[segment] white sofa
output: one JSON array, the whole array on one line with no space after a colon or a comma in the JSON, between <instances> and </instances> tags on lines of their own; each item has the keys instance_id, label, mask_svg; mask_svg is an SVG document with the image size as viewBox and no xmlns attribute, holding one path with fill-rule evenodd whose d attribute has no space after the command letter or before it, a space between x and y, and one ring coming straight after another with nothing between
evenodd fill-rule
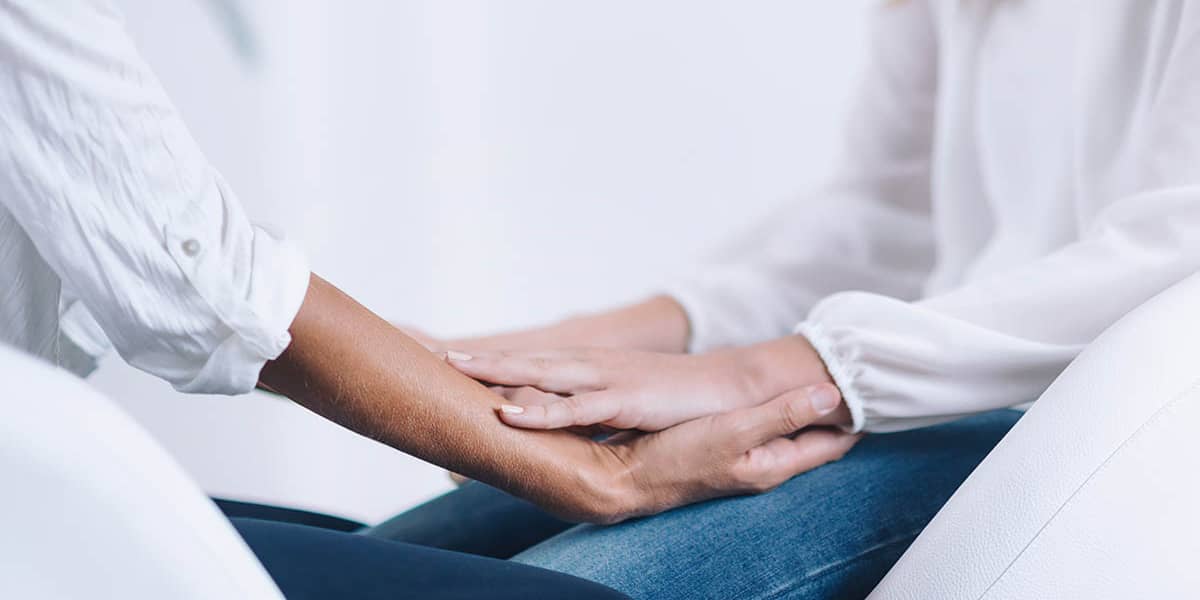
<instances>
[{"instance_id":1,"label":"white sofa","mask_svg":"<svg viewBox=\"0 0 1200 600\"><path fill-rule=\"evenodd\" d=\"M0 598L43 599L282 599L281 593L231 525L183 471L136 423L79 379L0 345L0 402L4 409L0 424Z\"/></svg>"},{"instance_id":2,"label":"white sofa","mask_svg":"<svg viewBox=\"0 0 1200 600\"><path fill-rule=\"evenodd\" d=\"M1195 275L1151 300L1110 328L1070 365L948 502L872 594L874 600L1065 599L1200 598L1200 275Z\"/></svg>"}]
</instances>

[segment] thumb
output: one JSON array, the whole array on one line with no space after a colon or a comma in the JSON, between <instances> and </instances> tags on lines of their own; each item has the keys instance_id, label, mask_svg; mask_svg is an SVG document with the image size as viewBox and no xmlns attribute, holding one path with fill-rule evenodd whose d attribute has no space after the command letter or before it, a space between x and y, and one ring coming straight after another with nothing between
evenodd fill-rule
<instances>
[{"instance_id":1,"label":"thumb","mask_svg":"<svg viewBox=\"0 0 1200 600\"><path fill-rule=\"evenodd\" d=\"M834 384L823 383L786 392L761 405L719 415L715 424L719 430L737 431L739 445L746 449L755 447L777 438L791 434L813 424L817 419L836 410L842 401L840 392Z\"/></svg>"}]
</instances>

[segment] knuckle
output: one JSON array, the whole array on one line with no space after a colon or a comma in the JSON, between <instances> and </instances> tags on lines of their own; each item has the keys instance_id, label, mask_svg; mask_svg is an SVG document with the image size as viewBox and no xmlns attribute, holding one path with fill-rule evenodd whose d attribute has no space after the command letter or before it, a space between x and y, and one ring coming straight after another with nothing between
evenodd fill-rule
<instances>
[{"instance_id":1,"label":"knuckle","mask_svg":"<svg viewBox=\"0 0 1200 600\"><path fill-rule=\"evenodd\" d=\"M781 472L781 466L773 456L756 448L745 455L745 459L739 462L736 466L740 471L737 475L744 492L754 494L764 493L772 490L779 486L786 478L787 474Z\"/></svg>"},{"instance_id":2,"label":"knuckle","mask_svg":"<svg viewBox=\"0 0 1200 600\"><path fill-rule=\"evenodd\" d=\"M585 425L590 423L583 423L583 410L582 401L576 396L568 396L557 403L561 409L564 420L576 425Z\"/></svg>"},{"instance_id":3,"label":"knuckle","mask_svg":"<svg viewBox=\"0 0 1200 600\"><path fill-rule=\"evenodd\" d=\"M552 360L546 357L536 356L527 359L527 365L530 371L537 373L544 373L550 371L553 366Z\"/></svg>"},{"instance_id":4,"label":"knuckle","mask_svg":"<svg viewBox=\"0 0 1200 600\"><path fill-rule=\"evenodd\" d=\"M789 401L781 402L779 406L779 417L786 427L792 431L797 431L809 425L811 421L808 412L799 401L790 400Z\"/></svg>"},{"instance_id":5,"label":"knuckle","mask_svg":"<svg viewBox=\"0 0 1200 600\"><path fill-rule=\"evenodd\" d=\"M641 429L644 422L644 416L640 407L622 403L614 407L610 407L610 412L612 416L606 421L619 428L626 429Z\"/></svg>"},{"instance_id":6,"label":"knuckle","mask_svg":"<svg viewBox=\"0 0 1200 600\"><path fill-rule=\"evenodd\" d=\"M558 403L573 417L577 417L583 412L584 406L584 401L579 395L573 395L562 398Z\"/></svg>"},{"instance_id":7,"label":"knuckle","mask_svg":"<svg viewBox=\"0 0 1200 600\"><path fill-rule=\"evenodd\" d=\"M733 485L738 491L755 492L759 490L763 485L764 479L760 470L752 461L740 461L732 466L730 470L729 475Z\"/></svg>"},{"instance_id":8,"label":"knuckle","mask_svg":"<svg viewBox=\"0 0 1200 600\"><path fill-rule=\"evenodd\" d=\"M757 437L757 429L756 424L749 419L738 419L731 422L729 432L734 439L740 442L742 446L755 442Z\"/></svg>"}]
</instances>

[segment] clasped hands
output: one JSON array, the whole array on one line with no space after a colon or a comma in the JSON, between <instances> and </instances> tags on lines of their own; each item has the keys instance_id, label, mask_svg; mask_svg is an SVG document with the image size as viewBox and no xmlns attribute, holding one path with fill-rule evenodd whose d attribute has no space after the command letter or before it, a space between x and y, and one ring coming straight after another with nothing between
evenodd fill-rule
<instances>
[{"instance_id":1,"label":"clasped hands","mask_svg":"<svg viewBox=\"0 0 1200 600\"><path fill-rule=\"evenodd\" d=\"M614 522L716 497L768 491L796 475L842 457L860 438L831 426L848 423L849 418L837 387L831 382L822 362L805 337L792 336L758 345L694 355L600 348L560 351L491 351L467 348L443 351L446 361L461 372L488 385L506 399L497 414L507 425L527 429L604 428L618 432L598 444L621 466L619 476L607 484L621 492L606 496L617 504L587 520Z\"/></svg>"}]
</instances>

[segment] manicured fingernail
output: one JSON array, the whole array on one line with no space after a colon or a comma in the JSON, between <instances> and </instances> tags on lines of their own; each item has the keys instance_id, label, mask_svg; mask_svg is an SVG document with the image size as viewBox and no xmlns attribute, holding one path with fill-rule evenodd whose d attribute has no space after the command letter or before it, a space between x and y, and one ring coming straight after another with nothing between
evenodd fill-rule
<instances>
[{"instance_id":1,"label":"manicured fingernail","mask_svg":"<svg viewBox=\"0 0 1200 600\"><path fill-rule=\"evenodd\" d=\"M501 411L507 414L522 414L525 410L523 407L515 405L504 404L499 407Z\"/></svg>"},{"instance_id":2,"label":"manicured fingernail","mask_svg":"<svg viewBox=\"0 0 1200 600\"><path fill-rule=\"evenodd\" d=\"M834 387L825 385L812 387L808 393L812 407L818 415L823 415L831 412L837 408L841 400L840 396Z\"/></svg>"},{"instance_id":3,"label":"manicured fingernail","mask_svg":"<svg viewBox=\"0 0 1200 600\"><path fill-rule=\"evenodd\" d=\"M472 359L472 355L456 351L450 350L445 353L447 360L468 361Z\"/></svg>"}]
</instances>

